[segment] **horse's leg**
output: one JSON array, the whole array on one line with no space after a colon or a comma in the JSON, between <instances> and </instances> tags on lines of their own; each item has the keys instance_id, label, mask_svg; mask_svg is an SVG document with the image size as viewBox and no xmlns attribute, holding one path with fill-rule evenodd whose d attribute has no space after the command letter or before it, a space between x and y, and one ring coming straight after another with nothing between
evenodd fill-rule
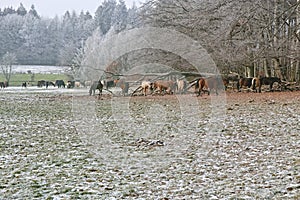
<instances>
[{"instance_id":1,"label":"horse's leg","mask_svg":"<svg viewBox=\"0 0 300 200\"><path fill-rule=\"evenodd\" d=\"M200 96L201 96L201 89L199 88L198 92L197 97Z\"/></svg>"},{"instance_id":2,"label":"horse's leg","mask_svg":"<svg viewBox=\"0 0 300 200\"><path fill-rule=\"evenodd\" d=\"M210 88L208 88L207 91L208 95L210 95Z\"/></svg>"},{"instance_id":3,"label":"horse's leg","mask_svg":"<svg viewBox=\"0 0 300 200\"><path fill-rule=\"evenodd\" d=\"M273 84L275 82L270 83L270 91L273 91L272 86L273 88Z\"/></svg>"},{"instance_id":4,"label":"horse's leg","mask_svg":"<svg viewBox=\"0 0 300 200\"><path fill-rule=\"evenodd\" d=\"M261 90L262 84L259 84L258 89L259 87L259 93L261 93Z\"/></svg>"}]
</instances>

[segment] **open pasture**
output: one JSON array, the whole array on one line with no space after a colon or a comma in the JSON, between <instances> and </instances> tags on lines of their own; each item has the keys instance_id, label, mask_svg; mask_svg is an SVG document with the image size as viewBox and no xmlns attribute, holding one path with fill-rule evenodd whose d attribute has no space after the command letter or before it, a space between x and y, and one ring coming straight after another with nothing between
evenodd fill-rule
<instances>
[{"instance_id":1,"label":"open pasture","mask_svg":"<svg viewBox=\"0 0 300 200\"><path fill-rule=\"evenodd\" d=\"M248 93L230 93L226 95L225 115L221 124L216 130L210 130L212 110L211 99L216 95L197 97L190 95L141 96L135 97L112 97L105 93L100 100L94 96L88 96L87 88L75 89L6 88L0 92L0 199L300 199L300 92Z\"/></svg>"}]
</instances>

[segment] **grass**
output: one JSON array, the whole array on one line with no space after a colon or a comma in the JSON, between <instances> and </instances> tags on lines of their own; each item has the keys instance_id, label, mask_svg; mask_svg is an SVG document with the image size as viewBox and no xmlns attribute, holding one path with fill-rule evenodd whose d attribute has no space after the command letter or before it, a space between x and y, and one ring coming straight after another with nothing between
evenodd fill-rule
<instances>
[{"instance_id":1,"label":"grass","mask_svg":"<svg viewBox=\"0 0 300 200\"><path fill-rule=\"evenodd\" d=\"M37 85L37 81L42 80L53 81L60 79L64 80L65 82L69 80L68 76L64 74L34 74L33 78L31 74L20 73L16 73L11 75L10 84L10 86L21 86L23 82L29 82L33 85ZM5 81L5 78L3 74L0 74L0 82Z\"/></svg>"}]
</instances>

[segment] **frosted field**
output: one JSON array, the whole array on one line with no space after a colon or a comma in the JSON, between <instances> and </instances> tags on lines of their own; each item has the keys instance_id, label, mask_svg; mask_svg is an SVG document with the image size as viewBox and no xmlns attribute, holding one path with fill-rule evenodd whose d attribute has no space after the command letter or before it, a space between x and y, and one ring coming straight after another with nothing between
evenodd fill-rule
<instances>
[{"instance_id":1,"label":"frosted field","mask_svg":"<svg viewBox=\"0 0 300 200\"><path fill-rule=\"evenodd\" d=\"M204 96L197 99L186 94L181 97L185 104L184 108L180 107L179 99L175 96L119 97L111 97L106 93L101 99L87 96L88 89L42 89L34 87L26 89L10 88L0 91L0 199L300 199L300 93L248 94L227 94L225 122L214 133L209 130L212 111L210 97Z\"/></svg>"}]
</instances>

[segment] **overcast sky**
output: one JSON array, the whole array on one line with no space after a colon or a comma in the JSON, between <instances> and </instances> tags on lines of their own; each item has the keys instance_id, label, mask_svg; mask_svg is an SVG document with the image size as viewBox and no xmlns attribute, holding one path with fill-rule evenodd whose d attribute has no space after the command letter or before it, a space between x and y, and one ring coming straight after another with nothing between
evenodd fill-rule
<instances>
[{"instance_id":1,"label":"overcast sky","mask_svg":"<svg viewBox=\"0 0 300 200\"><path fill-rule=\"evenodd\" d=\"M28 12L30 9L31 5L34 5L38 13L39 14L44 17L54 17L55 15L62 16L67 10L71 11L75 10L78 14L79 13L83 10L84 12L89 11L93 16L98 6L100 6L104 0L0 0L0 7L2 10L6 7L10 7L11 6L16 9L19 7L20 3L22 3ZM138 7L142 1L143 2L146 0L123 0L125 1L128 8L132 6L134 1Z\"/></svg>"}]
</instances>

